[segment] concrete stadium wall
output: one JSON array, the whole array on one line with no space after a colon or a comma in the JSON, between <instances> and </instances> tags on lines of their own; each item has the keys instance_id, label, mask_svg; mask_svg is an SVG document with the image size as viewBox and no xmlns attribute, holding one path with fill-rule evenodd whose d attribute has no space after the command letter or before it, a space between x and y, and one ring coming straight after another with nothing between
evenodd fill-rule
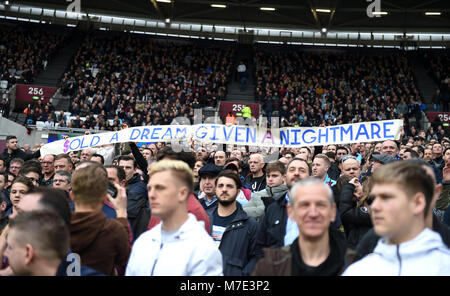
<instances>
[{"instance_id":1,"label":"concrete stadium wall","mask_svg":"<svg viewBox=\"0 0 450 296\"><path fill-rule=\"evenodd\" d=\"M40 134L38 134L34 129L28 136L27 130L24 126L17 123L6 118L0 116L0 139L5 140L8 135L15 135L17 138L20 146L23 146L25 144L29 144L32 146L37 143L47 143L46 139L42 139Z\"/></svg>"}]
</instances>

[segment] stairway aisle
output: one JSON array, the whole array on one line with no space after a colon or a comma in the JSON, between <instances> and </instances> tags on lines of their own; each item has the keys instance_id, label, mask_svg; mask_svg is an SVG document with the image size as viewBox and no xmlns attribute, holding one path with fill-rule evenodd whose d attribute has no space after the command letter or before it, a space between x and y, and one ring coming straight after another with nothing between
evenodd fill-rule
<instances>
[{"instance_id":1,"label":"stairway aisle","mask_svg":"<svg viewBox=\"0 0 450 296\"><path fill-rule=\"evenodd\" d=\"M434 81L429 75L426 68L424 67L424 63L420 52L416 52L410 56L410 59L413 73L415 77L417 87L423 96L424 97L424 101L427 105L427 110L432 110L432 105L431 101L432 97L438 88L438 85Z\"/></svg>"},{"instance_id":2,"label":"stairway aisle","mask_svg":"<svg viewBox=\"0 0 450 296\"><path fill-rule=\"evenodd\" d=\"M233 79L230 85L229 85L227 97L224 99L227 101L231 101L251 103L255 103L254 90L254 74L253 53L253 49L252 45L240 44L237 50L236 63L236 68L241 60L243 60L245 65L246 65L248 76L246 87L242 92L240 87L240 83L233 75Z\"/></svg>"},{"instance_id":3,"label":"stairway aisle","mask_svg":"<svg viewBox=\"0 0 450 296\"><path fill-rule=\"evenodd\" d=\"M61 78L65 71L69 62L72 57L76 52L83 39L84 34L77 29L75 29L72 33L68 38L70 41L62 48L57 56L48 63L47 69L41 72L35 80L34 84L42 86L53 87L58 87Z\"/></svg>"}]
</instances>

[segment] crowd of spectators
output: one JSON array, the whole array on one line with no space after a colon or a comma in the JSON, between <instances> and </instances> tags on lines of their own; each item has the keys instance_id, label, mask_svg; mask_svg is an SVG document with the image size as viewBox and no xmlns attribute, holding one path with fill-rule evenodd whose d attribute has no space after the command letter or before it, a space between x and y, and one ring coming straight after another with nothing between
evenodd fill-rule
<instances>
[{"instance_id":1,"label":"crowd of spectators","mask_svg":"<svg viewBox=\"0 0 450 296\"><path fill-rule=\"evenodd\" d=\"M228 146L224 152L218 144L192 142L191 151L174 152L170 143L154 143L138 147L136 143L114 144L61 154L41 156L39 148L33 153L20 148L16 136L7 136L7 147L0 157L0 254L3 258L0 275L69 275L60 268L69 249L80 255L83 267L80 275L226 275L339 275L353 262L366 262L365 256L375 251L385 235L376 217L382 211L395 211L391 226L401 232L410 224L397 225L406 211L413 207L399 205L397 191L387 191L383 194L375 193L376 184L388 187L390 180L376 181L396 168L406 167L404 171L422 178L428 178L428 202L416 216L423 219L424 227L440 244L439 248L449 261L450 225L450 138L428 140L402 138L400 142L389 140L379 142L287 148L283 147L274 159L266 163L267 147ZM66 221L67 247L55 261L51 269L33 268L33 264L17 265L14 248L6 248L6 243L14 243L15 222L37 210L55 211ZM271 263L271 252L286 250L303 254L309 249L295 249L313 223L315 231L305 236L318 243L308 235L328 236L328 232L319 232L316 227L330 232L330 244L327 239L322 245L332 248L320 260L328 263L320 265L307 262L292 269L261 267ZM320 185L329 193L311 195L331 202L333 216L323 215L324 203L304 203L305 219L316 222L303 223L294 207L294 195L299 182ZM394 270L372 264L363 274L402 275L441 274L434 269L442 263L447 269L441 273L449 275L448 266L438 260L429 264L431 269L415 268L410 263ZM403 260L412 260L403 254L402 244L418 243L414 238L406 237L395 246ZM184 179L172 179L184 172L188 174L189 188L181 193L177 191ZM401 177L408 187L404 191L410 200L418 195L409 192L411 185L409 177ZM180 218L175 229L163 228L175 217ZM28 233L23 237L39 247L39 239ZM314 189L310 188L295 198L307 198ZM283 256L274 261L289 267ZM183 239L170 235L183 231ZM167 174L167 165L177 173ZM181 203L184 210L173 210ZM35 216L30 222L42 223ZM59 246L55 241L45 247ZM427 242L427 248L438 249ZM308 260L292 257L292 261ZM399 177L392 173L389 178Z\"/></svg>"},{"instance_id":2,"label":"crowd of spectators","mask_svg":"<svg viewBox=\"0 0 450 296\"><path fill-rule=\"evenodd\" d=\"M37 24L21 24L6 22L0 23L0 81L7 81L7 90L16 83L31 84L42 70L46 68L51 58L55 56L67 39L67 34L63 28ZM33 109L33 115L28 123L34 123L38 120L46 120L46 113L50 113L39 102L34 104ZM0 102L0 112L3 116L8 117L11 110L11 106L10 101L6 98L2 98Z\"/></svg>"},{"instance_id":3,"label":"crowd of spectators","mask_svg":"<svg viewBox=\"0 0 450 296\"><path fill-rule=\"evenodd\" d=\"M70 96L70 111L73 116L87 117L84 123L79 121L65 122L66 126L78 128L84 127L111 130L118 127L125 121L129 126L160 124L170 124L173 118L183 116L192 120L194 109L209 106L216 107L217 103L227 95L227 84L231 81L234 51L231 47L203 46L189 42L183 43L151 40L134 35L106 36L98 35L94 32L86 36L61 82L62 94ZM107 119L114 119L114 125L110 125ZM93 119L94 114L99 116Z\"/></svg>"},{"instance_id":4,"label":"crowd of spectators","mask_svg":"<svg viewBox=\"0 0 450 296\"><path fill-rule=\"evenodd\" d=\"M261 103L267 115L279 109L280 126L309 126L332 125L368 121L404 118L408 133L410 118L415 119L413 126L419 130L422 123L422 111L426 110L426 106L420 93L415 84L414 77L407 57L399 53L367 55L357 52L339 54L319 53L292 50L281 52L256 51L254 59L256 67L256 83L255 94L257 101Z\"/></svg>"},{"instance_id":5,"label":"crowd of spectators","mask_svg":"<svg viewBox=\"0 0 450 296\"><path fill-rule=\"evenodd\" d=\"M424 61L430 75L438 86L438 88L432 98L433 108L434 106L434 111L440 111L449 112L450 110L449 106L450 100L450 58L447 52L441 52L440 54L434 53L424 53Z\"/></svg>"},{"instance_id":6,"label":"crowd of spectators","mask_svg":"<svg viewBox=\"0 0 450 296\"><path fill-rule=\"evenodd\" d=\"M16 83L32 83L35 78L42 69L46 67L50 59L60 48L66 38L66 34L48 31L44 25L8 25L2 23L0 26L0 80L7 80L10 86Z\"/></svg>"}]
</instances>

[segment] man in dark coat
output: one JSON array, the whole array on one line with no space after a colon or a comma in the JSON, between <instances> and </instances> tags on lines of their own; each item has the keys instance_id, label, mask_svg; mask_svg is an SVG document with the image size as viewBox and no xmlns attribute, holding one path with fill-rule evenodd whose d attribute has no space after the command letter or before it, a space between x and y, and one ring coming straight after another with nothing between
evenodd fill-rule
<instances>
[{"instance_id":1,"label":"man in dark coat","mask_svg":"<svg viewBox=\"0 0 450 296\"><path fill-rule=\"evenodd\" d=\"M218 205L212 214L210 221L212 237L217 244L222 254L223 260L223 271L225 276L233 276L250 275L256 263L257 259L261 257L261 253L256 244L257 226L257 222L246 214L241 205L236 200L237 195L242 185L239 175L232 171L228 170L224 170L218 176L216 180L216 194L218 201Z\"/></svg>"},{"instance_id":2,"label":"man in dark coat","mask_svg":"<svg viewBox=\"0 0 450 296\"><path fill-rule=\"evenodd\" d=\"M136 160L131 156L121 156L119 159L119 166L125 171L127 194L127 209L128 219L131 225L135 240L142 232L146 231L146 225L142 221L148 222L150 218L150 208L148 202L147 186L141 179L140 174L136 172L137 164Z\"/></svg>"},{"instance_id":3,"label":"man in dark coat","mask_svg":"<svg viewBox=\"0 0 450 296\"><path fill-rule=\"evenodd\" d=\"M34 153L29 153L25 152L20 149L18 144L17 137L12 135L6 137L6 146L7 147L4 151L0 156L5 162L7 167L9 167L10 161L14 158L20 158L26 161L33 158L39 158L40 156L40 150L38 150Z\"/></svg>"}]
</instances>

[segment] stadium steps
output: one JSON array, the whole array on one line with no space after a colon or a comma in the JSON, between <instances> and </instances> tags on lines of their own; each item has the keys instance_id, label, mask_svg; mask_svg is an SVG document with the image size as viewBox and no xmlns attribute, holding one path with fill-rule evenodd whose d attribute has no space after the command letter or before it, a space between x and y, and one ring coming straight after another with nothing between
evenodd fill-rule
<instances>
[{"instance_id":1,"label":"stadium steps","mask_svg":"<svg viewBox=\"0 0 450 296\"><path fill-rule=\"evenodd\" d=\"M237 76L231 83L228 88L228 93L225 99L226 101L237 102L255 103L254 88L254 73L253 54L253 50L252 45L240 44L237 50L236 61L236 70L240 60L243 60L245 65L246 65L248 76L246 87L242 92L241 90L239 81L237 81Z\"/></svg>"},{"instance_id":2,"label":"stadium steps","mask_svg":"<svg viewBox=\"0 0 450 296\"><path fill-rule=\"evenodd\" d=\"M21 112L11 112L9 119L21 125L26 125L26 119L27 115Z\"/></svg>"},{"instance_id":3,"label":"stadium steps","mask_svg":"<svg viewBox=\"0 0 450 296\"><path fill-rule=\"evenodd\" d=\"M56 110L61 110L68 111L70 106L70 96L63 96L60 91L60 89L59 88L51 100L51 102Z\"/></svg>"},{"instance_id":4,"label":"stadium steps","mask_svg":"<svg viewBox=\"0 0 450 296\"><path fill-rule=\"evenodd\" d=\"M434 81L429 75L424 65L424 62L422 58L419 53L414 53L411 57L410 62L411 60L411 66L413 73L415 77L416 84L419 90L422 95L427 106L427 110L432 110L432 105L431 101L432 97L438 88L438 85Z\"/></svg>"},{"instance_id":5,"label":"stadium steps","mask_svg":"<svg viewBox=\"0 0 450 296\"><path fill-rule=\"evenodd\" d=\"M72 57L76 52L83 39L84 36L79 30L75 29L72 34L68 36L68 41L55 58L50 61L48 65L46 70L42 71L35 80L34 84L42 86L53 87L59 87L59 82L65 71Z\"/></svg>"}]
</instances>

